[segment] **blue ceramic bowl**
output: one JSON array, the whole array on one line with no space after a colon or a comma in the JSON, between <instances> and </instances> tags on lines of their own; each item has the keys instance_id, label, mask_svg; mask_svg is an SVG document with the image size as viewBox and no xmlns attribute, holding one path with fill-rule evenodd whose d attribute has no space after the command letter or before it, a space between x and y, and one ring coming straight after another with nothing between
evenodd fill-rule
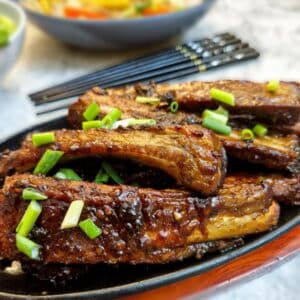
<instances>
[{"instance_id":1,"label":"blue ceramic bowl","mask_svg":"<svg viewBox=\"0 0 300 300\"><path fill-rule=\"evenodd\" d=\"M26 7L26 0L21 0L20 2L26 10L31 21L37 26L59 40L69 44L85 48L104 49L114 49L131 48L165 41L181 33L185 30L193 25L198 19L204 15L216 0L205 0L200 4L179 12L151 17L121 20L75 20L50 16L31 10Z\"/></svg>"}]
</instances>

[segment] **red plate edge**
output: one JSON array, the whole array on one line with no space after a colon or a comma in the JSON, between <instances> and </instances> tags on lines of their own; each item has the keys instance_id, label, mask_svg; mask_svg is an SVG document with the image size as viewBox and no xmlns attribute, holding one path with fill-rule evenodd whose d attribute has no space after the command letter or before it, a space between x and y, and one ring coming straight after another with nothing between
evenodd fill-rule
<instances>
[{"instance_id":1,"label":"red plate edge","mask_svg":"<svg viewBox=\"0 0 300 300\"><path fill-rule=\"evenodd\" d=\"M173 299L182 299L182 298L195 295L204 297L220 291L233 285L259 277L271 269L280 265L300 252L300 224L296 227L280 237L260 247L253 251L233 260L226 264L200 275L149 291L131 296L122 298L122 300L134 300Z\"/></svg>"}]
</instances>

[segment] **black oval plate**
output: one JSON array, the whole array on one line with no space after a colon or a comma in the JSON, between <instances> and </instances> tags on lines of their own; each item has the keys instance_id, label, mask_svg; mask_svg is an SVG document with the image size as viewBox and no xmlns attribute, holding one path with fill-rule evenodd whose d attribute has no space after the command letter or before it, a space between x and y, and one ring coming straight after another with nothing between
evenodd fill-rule
<instances>
[{"instance_id":1,"label":"black oval plate","mask_svg":"<svg viewBox=\"0 0 300 300\"><path fill-rule=\"evenodd\" d=\"M279 224L277 228L271 232L247 238L245 245L235 250L222 254L219 253L205 256L204 260L188 259L182 262L173 263L162 265L149 265L135 266L123 265L115 267L114 266L98 265L78 280L69 282L65 285L55 285L47 281L33 280L32 276L24 275L15 277L0 272L0 298L5 299L104 299L108 299L133 294L172 283L193 276L198 275L228 262L267 243L288 231L300 223L300 207L283 207ZM65 118L59 118L46 123L40 124L19 133L9 138L0 145L0 152L6 149L14 149L18 148L24 136L31 131L43 131L68 127Z\"/></svg>"}]
</instances>

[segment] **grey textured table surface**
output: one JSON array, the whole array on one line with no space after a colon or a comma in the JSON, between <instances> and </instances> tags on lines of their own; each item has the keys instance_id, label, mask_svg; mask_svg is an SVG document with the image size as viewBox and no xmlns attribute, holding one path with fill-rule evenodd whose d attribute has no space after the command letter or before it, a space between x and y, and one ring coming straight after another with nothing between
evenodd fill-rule
<instances>
[{"instance_id":1,"label":"grey textured table surface","mask_svg":"<svg viewBox=\"0 0 300 300\"><path fill-rule=\"evenodd\" d=\"M262 80L277 78L288 80L300 80L300 0L246 0L242 1L226 0L219 0L207 16L186 33L184 38L191 39L210 35L218 32L231 31L249 41L259 49L261 53L260 59L249 63L218 70L192 77L187 79L201 79L205 80L227 78ZM44 34L32 26L28 26L26 41L22 54L17 64L8 77L0 83L0 140L14 132L37 121L30 103L26 96L28 93L87 72L142 53L142 51L128 51L121 53L107 53L83 51L63 45ZM262 277L232 288L212 298L216 300L233 299L253 300L268 299L299 299L300 289L300 256Z\"/></svg>"}]
</instances>

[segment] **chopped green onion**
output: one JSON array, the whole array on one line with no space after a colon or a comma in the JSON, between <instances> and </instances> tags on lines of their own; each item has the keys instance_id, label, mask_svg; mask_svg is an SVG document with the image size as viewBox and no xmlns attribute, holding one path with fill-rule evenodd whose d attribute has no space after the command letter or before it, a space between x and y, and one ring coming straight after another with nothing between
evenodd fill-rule
<instances>
[{"instance_id":1,"label":"chopped green onion","mask_svg":"<svg viewBox=\"0 0 300 300\"><path fill-rule=\"evenodd\" d=\"M0 47L2 47L8 45L9 41L10 35L7 30L6 30L2 28L0 28Z\"/></svg>"},{"instance_id":2,"label":"chopped green onion","mask_svg":"<svg viewBox=\"0 0 300 300\"><path fill-rule=\"evenodd\" d=\"M213 88L211 89L210 90L210 94L211 98L212 98L219 101L231 106L234 106L235 104L235 98L233 94L228 92L226 92L222 90L214 88Z\"/></svg>"},{"instance_id":3,"label":"chopped green onion","mask_svg":"<svg viewBox=\"0 0 300 300\"><path fill-rule=\"evenodd\" d=\"M41 205L37 202L35 201L31 201L26 210L21 220L16 229L16 231L19 235L23 236L27 236L30 232L32 229L42 210L42 209Z\"/></svg>"},{"instance_id":4,"label":"chopped green onion","mask_svg":"<svg viewBox=\"0 0 300 300\"><path fill-rule=\"evenodd\" d=\"M25 200L45 200L49 198L44 194L39 191L32 188L24 188L22 192L22 199Z\"/></svg>"},{"instance_id":5,"label":"chopped green onion","mask_svg":"<svg viewBox=\"0 0 300 300\"><path fill-rule=\"evenodd\" d=\"M82 180L80 176L73 170L69 168L62 168L53 176L57 179L66 180L71 180L78 181Z\"/></svg>"},{"instance_id":6,"label":"chopped green onion","mask_svg":"<svg viewBox=\"0 0 300 300\"><path fill-rule=\"evenodd\" d=\"M226 116L227 117L229 117L229 113L226 109L221 106L217 106L219 107L213 112Z\"/></svg>"},{"instance_id":7,"label":"chopped green onion","mask_svg":"<svg viewBox=\"0 0 300 300\"><path fill-rule=\"evenodd\" d=\"M266 135L268 131L267 127L266 127L261 124L256 124L253 129L253 131L257 137L258 136L261 137Z\"/></svg>"},{"instance_id":8,"label":"chopped green onion","mask_svg":"<svg viewBox=\"0 0 300 300\"><path fill-rule=\"evenodd\" d=\"M126 128L132 126L152 126L156 125L156 121L153 119L140 119L128 118L130 119L126 119L118 121L113 124L112 129L115 129L121 127Z\"/></svg>"},{"instance_id":9,"label":"chopped green onion","mask_svg":"<svg viewBox=\"0 0 300 300\"><path fill-rule=\"evenodd\" d=\"M16 29L16 25L10 18L3 15L0 15L0 47L5 46L9 43L10 36L14 33Z\"/></svg>"},{"instance_id":10,"label":"chopped green onion","mask_svg":"<svg viewBox=\"0 0 300 300\"><path fill-rule=\"evenodd\" d=\"M102 167L104 170L114 182L118 184L122 184L124 183L123 179L119 177L119 176L113 168L108 162L104 161L102 163Z\"/></svg>"},{"instance_id":11,"label":"chopped green onion","mask_svg":"<svg viewBox=\"0 0 300 300\"><path fill-rule=\"evenodd\" d=\"M141 13L147 8L150 6L150 1L140 1L142 2L138 2L134 4L134 9L135 7L136 12Z\"/></svg>"},{"instance_id":12,"label":"chopped green onion","mask_svg":"<svg viewBox=\"0 0 300 300\"><path fill-rule=\"evenodd\" d=\"M102 167L98 172L94 180L95 183L107 183L109 180L109 175L106 173L105 172Z\"/></svg>"},{"instance_id":13,"label":"chopped green onion","mask_svg":"<svg viewBox=\"0 0 300 300\"><path fill-rule=\"evenodd\" d=\"M63 229L71 228L76 227L80 218L81 213L83 209L84 203L82 200L76 200L72 202L71 203L67 211L63 221L60 228Z\"/></svg>"},{"instance_id":14,"label":"chopped green onion","mask_svg":"<svg viewBox=\"0 0 300 300\"><path fill-rule=\"evenodd\" d=\"M135 101L139 103L145 104L149 104L156 105L160 103L160 99L159 98L151 97L145 97L140 96L136 97Z\"/></svg>"},{"instance_id":15,"label":"chopped green onion","mask_svg":"<svg viewBox=\"0 0 300 300\"><path fill-rule=\"evenodd\" d=\"M88 130L94 128L101 128L102 126L102 121L100 120L94 120L92 121L88 121L82 122L82 129L84 130Z\"/></svg>"},{"instance_id":16,"label":"chopped green onion","mask_svg":"<svg viewBox=\"0 0 300 300\"><path fill-rule=\"evenodd\" d=\"M113 108L110 113L107 114L101 121L101 127L104 128L108 128L108 129L112 127L114 123L120 119L122 114L120 110L116 108Z\"/></svg>"},{"instance_id":17,"label":"chopped green onion","mask_svg":"<svg viewBox=\"0 0 300 300\"><path fill-rule=\"evenodd\" d=\"M94 102L90 104L85 111L84 110L83 117L86 119L84 120L90 121L94 120L99 114L100 113L100 109L99 105L95 102Z\"/></svg>"},{"instance_id":18,"label":"chopped green onion","mask_svg":"<svg viewBox=\"0 0 300 300\"><path fill-rule=\"evenodd\" d=\"M0 15L0 28L8 32L9 34L10 35L14 33L16 29L16 25L14 21L10 18L6 16L2 15Z\"/></svg>"},{"instance_id":19,"label":"chopped green onion","mask_svg":"<svg viewBox=\"0 0 300 300\"><path fill-rule=\"evenodd\" d=\"M219 133L225 135L230 135L231 131L231 127L217 120L210 117L207 117L203 119L202 125L207 128L212 130L217 133Z\"/></svg>"},{"instance_id":20,"label":"chopped green onion","mask_svg":"<svg viewBox=\"0 0 300 300\"><path fill-rule=\"evenodd\" d=\"M179 106L178 102L174 101L172 102L171 102L170 106L170 110L172 113L176 113L178 111L179 107Z\"/></svg>"},{"instance_id":21,"label":"chopped green onion","mask_svg":"<svg viewBox=\"0 0 300 300\"><path fill-rule=\"evenodd\" d=\"M32 259L37 260L39 259L39 251L41 246L27 238L18 234L16 236L16 245L18 250L27 256Z\"/></svg>"},{"instance_id":22,"label":"chopped green onion","mask_svg":"<svg viewBox=\"0 0 300 300\"><path fill-rule=\"evenodd\" d=\"M36 133L32 135L32 142L35 147L40 147L38 146L49 144L55 142L55 137L54 132L45 132L43 133Z\"/></svg>"},{"instance_id":23,"label":"chopped green onion","mask_svg":"<svg viewBox=\"0 0 300 300\"><path fill-rule=\"evenodd\" d=\"M278 80L272 80L268 82L267 86L267 90L270 92L276 92L278 90L280 83Z\"/></svg>"},{"instance_id":24,"label":"chopped green onion","mask_svg":"<svg viewBox=\"0 0 300 300\"><path fill-rule=\"evenodd\" d=\"M243 129L241 133L242 140L247 141L252 141L254 138L254 134L252 130L250 129Z\"/></svg>"},{"instance_id":25,"label":"chopped green onion","mask_svg":"<svg viewBox=\"0 0 300 300\"><path fill-rule=\"evenodd\" d=\"M64 152L60 151L50 150L52 149L47 149L39 161L33 172L35 175L40 174L46 174L55 166L62 156L63 156Z\"/></svg>"},{"instance_id":26,"label":"chopped green onion","mask_svg":"<svg viewBox=\"0 0 300 300\"><path fill-rule=\"evenodd\" d=\"M90 239L94 239L101 235L102 232L100 228L89 218L85 220L80 222L79 225L79 226L82 230Z\"/></svg>"},{"instance_id":27,"label":"chopped green onion","mask_svg":"<svg viewBox=\"0 0 300 300\"><path fill-rule=\"evenodd\" d=\"M207 109L205 109L202 114L202 117L203 119L208 117L211 118L215 119L217 121L221 122L225 124L227 124L228 120L228 117L222 114L217 113L214 111Z\"/></svg>"}]
</instances>

